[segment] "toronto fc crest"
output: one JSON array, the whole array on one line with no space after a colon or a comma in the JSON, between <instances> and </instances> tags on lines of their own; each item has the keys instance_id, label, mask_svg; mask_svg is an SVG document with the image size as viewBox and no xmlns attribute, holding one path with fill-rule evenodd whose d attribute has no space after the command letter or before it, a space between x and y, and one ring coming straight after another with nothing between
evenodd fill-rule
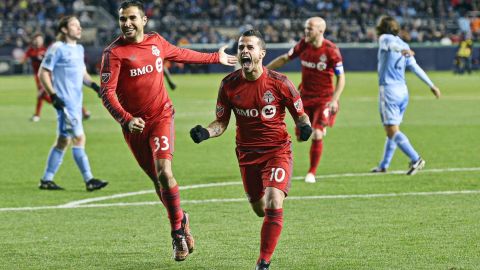
<instances>
[{"instance_id":1,"label":"toronto fc crest","mask_svg":"<svg viewBox=\"0 0 480 270\"><path fill-rule=\"evenodd\" d=\"M269 90L267 90L264 94L263 99L267 104L272 103L275 99L271 91Z\"/></svg>"},{"instance_id":2,"label":"toronto fc crest","mask_svg":"<svg viewBox=\"0 0 480 270\"><path fill-rule=\"evenodd\" d=\"M160 57L160 51L157 46L153 45L152 46L152 54L158 57L159 55Z\"/></svg>"}]
</instances>

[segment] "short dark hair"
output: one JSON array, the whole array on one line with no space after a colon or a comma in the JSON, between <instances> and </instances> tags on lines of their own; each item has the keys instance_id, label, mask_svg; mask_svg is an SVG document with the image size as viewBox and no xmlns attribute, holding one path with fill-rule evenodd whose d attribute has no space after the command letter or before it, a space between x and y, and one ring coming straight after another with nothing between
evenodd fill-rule
<instances>
[{"instance_id":1,"label":"short dark hair","mask_svg":"<svg viewBox=\"0 0 480 270\"><path fill-rule=\"evenodd\" d=\"M379 36L383 34L387 34L398 35L400 28L398 23L393 17L389 16L384 16L382 17L381 17L378 24L376 28L377 34Z\"/></svg>"},{"instance_id":2,"label":"short dark hair","mask_svg":"<svg viewBox=\"0 0 480 270\"><path fill-rule=\"evenodd\" d=\"M138 8L143 14L145 13L144 9L144 5L143 1L139 0L128 0L121 3L120 6L119 10L121 9L125 9L129 7L134 6Z\"/></svg>"},{"instance_id":3,"label":"short dark hair","mask_svg":"<svg viewBox=\"0 0 480 270\"><path fill-rule=\"evenodd\" d=\"M241 36L242 37L247 37L254 36L258 38L259 40L259 44L261 48L261 49L265 50L266 48L266 44L264 40L263 36L259 30L255 29L249 29L251 30L244 31Z\"/></svg>"}]
</instances>

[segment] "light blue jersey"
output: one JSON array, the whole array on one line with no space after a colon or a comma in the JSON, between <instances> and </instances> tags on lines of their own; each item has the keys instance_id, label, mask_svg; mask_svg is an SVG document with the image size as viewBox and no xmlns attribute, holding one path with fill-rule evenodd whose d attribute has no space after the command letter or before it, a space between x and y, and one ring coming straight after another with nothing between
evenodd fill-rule
<instances>
[{"instance_id":1,"label":"light blue jersey","mask_svg":"<svg viewBox=\"0 0 480 270\"><path fill-rule=\"evenodd\" d=\"M394 125L399 125L403 119L403 115L408 104L408 90L406 84L405 75L406 67L413 72L430 87L433 87L433 84L421 67L416 62L414 56L402 55L402 50L410 50L410 46L397 36L389 34L382 34L379 39L378 62L378 72L380 89L379 100L379 108L383 124Z\"/></svg>"},{"instance_id":2,"label":"light blue jersey","mask_svg":"<svg viewBox=\"0 0 480 270\"><path fill-rule=\"evenodd\" d=\"M65 102L65 107L73 123L73 127L65 127L65 114L59 111L58 112L59 133L64 136L73 135L71 131L67 133L66 129L73 129L73 133L77 136L83 134L82 117L82 112L81 112L83 100L83 80L86 67L84 61L84 50L83 46L78 44L73 45L58 41L50 46L40 66L52 72L53 87L58 97Z\"/></svg>"}]
</instances>

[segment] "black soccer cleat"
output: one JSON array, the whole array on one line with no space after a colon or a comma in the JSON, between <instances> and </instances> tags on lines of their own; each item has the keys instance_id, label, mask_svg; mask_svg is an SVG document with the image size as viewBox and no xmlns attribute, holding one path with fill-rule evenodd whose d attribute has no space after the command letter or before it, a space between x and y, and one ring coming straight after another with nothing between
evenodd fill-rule
<instances>
[{"instance_id":1,"label":"black soccer cleat","mask_svg":"<svg viewBox=\"0 0 480 270\"><path fill-rule=\"evenodd\" d=\"M410 162L409 167L409 169L406 174L409 175L413 175L417 173L420 170L424 168L426 161L420 157L417 161L413 162Z\"/></svg>"},{"instance_id":2,"label":"black soccer cleat","mask_svg":"<svg viewBox=\"0 0 480 270\"><path fill-rule=\"evenodd\" d=\"M372 169L369 171L372 173L386 173L387 171L387 169L385 168L376 167Z\"/></svg>"},{"instance_id":3,"label":"black soccer cleat","mask_svg":"<svg viewBox=\"0 0 480 270\"><path fill-rule=\"evenodd\" d=\"M268 270L270 265L269 261L268 263L264 260L263 259L256 265L255 270Z\"/></svg>"},{"instance_id":4,"label":"black soccer cleat","mask_svg":"<svg viewBox=\"0 0 480 270\"><path fill-rule=\"evenodd\" d=\"M86 182L86 190L90 192L101 189L108 185L108 183L107 181L103 181L99 179L93 178Z\"/></svg>"},{"instance_id":5,"label":"black soccer cleat","mask_svg":"<svg viewBox=\"0 0 480 270\"><path fill-rule=\"evenodd\" d=\"M53 181L48 181L40 180L39 189L46 190L63 190L65 189L59 186Z\"/></svg>"}]
</instances>

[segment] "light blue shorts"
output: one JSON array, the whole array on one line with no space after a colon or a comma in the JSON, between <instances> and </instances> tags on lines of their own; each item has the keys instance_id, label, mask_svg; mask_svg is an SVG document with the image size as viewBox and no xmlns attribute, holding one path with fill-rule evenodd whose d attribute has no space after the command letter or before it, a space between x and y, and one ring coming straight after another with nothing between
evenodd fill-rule
<instances>
[{"instance_id":1,"label":"light blue shorts","mask_svg":"<svg viewBox=\"0 0 480 270\"><path fill-rule=\"evenodd\" d=\"M409 99L407 86L405 85L382 86L381 84L379 94L379 110L381 118L383 125L398 125L402 122L405 111L408 104Z\"/></svg>"},{"instance_id":2,"label":"light blue shorts","mask_svg":"<svg viewBox=\"0 0 480 270\"><path fill-rule=\"evenodd\" d=\"M82 119L82 112L81 107L78 109L65 108L64 111L57 110L57 134L63 137L76 137L80 136L84 134Z\"/></svg>"}]
</instances>

